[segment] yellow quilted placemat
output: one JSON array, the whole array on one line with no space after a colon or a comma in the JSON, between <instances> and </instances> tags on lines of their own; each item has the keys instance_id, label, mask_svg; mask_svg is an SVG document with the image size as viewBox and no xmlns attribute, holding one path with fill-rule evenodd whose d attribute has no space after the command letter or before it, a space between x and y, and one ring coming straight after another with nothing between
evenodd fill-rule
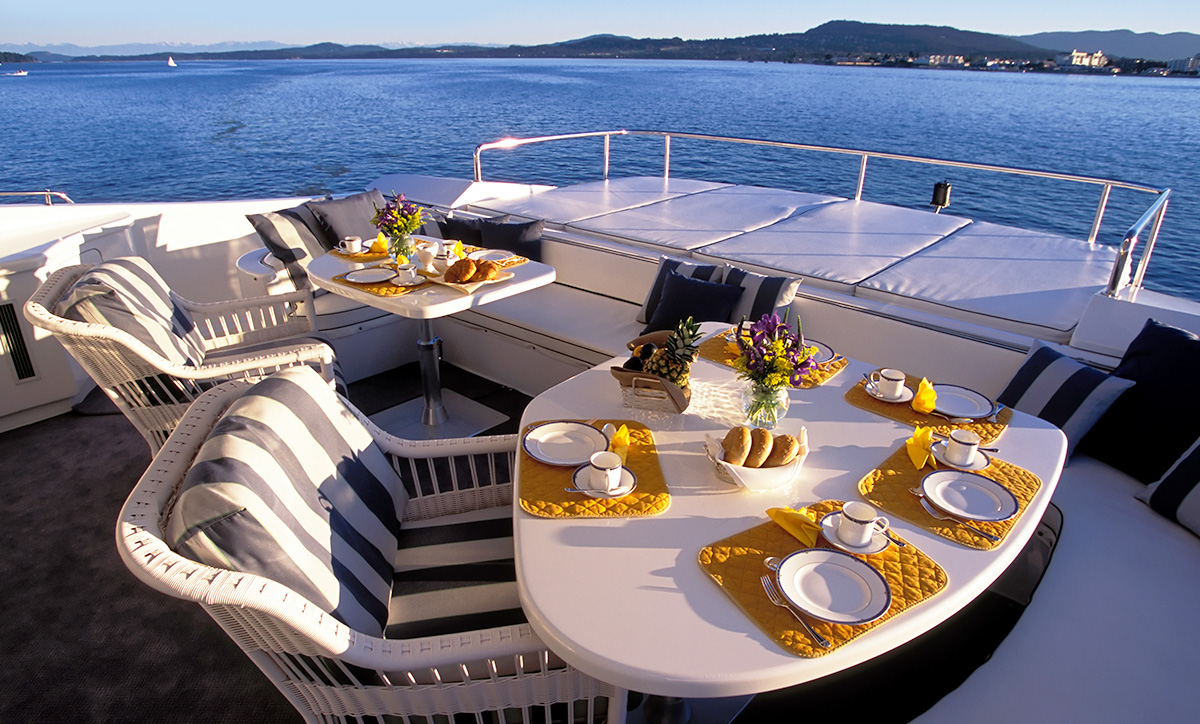
<instances>
[{"instance_id":1,"label":"yellow quilted placemat","mask_svg":"<svg viewBox=\"0 0 1200 724\"><path fill-rule=\"evenodd\" d=\"M423 288L429 285L428 281L409 287L400 287L388 281L376 283L357 283L348 281L344 278L348 271L331 277L334 281L349 287L365 291L377 296L388 297L401 296L414 290ZM393 269L397 268L393 262L386 262L369 268L381 267Z\"/></svg>"},{"instance_id":2,"label":"yellow quilted placemat","mask_svg":"<svg viewBox=\"0 0 1200 724\"><path fill-rule=\"evenodd\" d=\"M858 557L880 571L890 586L893 598L888 612L880 619L861 625L833 624L809 618L807 622L833 645L827 649L816 645L787 609L773 605L766 596L760 580L762 575L772 573L764 564L765 557L772 556L783 557L801 548L799 542L775 523L769 521L705 547L699 552L698 561L707 573L756 625L784 649L805 658L816 658L834 651L893 617L926 600L944 589L948 580L946 571L909 541L904 549L892 544L878 554ZM819 518L829 512L841 509L843 502L827 500L806 507ZM827 545L819 538L819 545Z\"/></svg>"},{"instance_id":3,"label":"yellow quilted placemat","mask_svg":"<svg viewBox=\"0 0 1200 724\"><path fill-rule=\"evenodd\" d=\"M615 499L594 499L580 493L568 493L563 489L572 485L572 475L577 467L548 465L537 460L527 453L522 445L520 472L518 479L519 502L522 508L533 515L555 518L580 517L635 517L656 515L666 511L670 504L670 495L658 459L658 455L651 431L641 423L625 420L598 420L593 423L598 427L610 422L615 426L626 425L630 432L630 445L626 465L637 478L636 488L628 495Z\"/></svg>"},{"instance_id":4,"label":"yellow quilted placemat","mask_svg":"<svg viewBox=\"0 0 1200 724\"><path fill-rule=\"evenodd\" d=\"M702 342L699 346L698 356L703 359L728 366L733 367L732 361L738 356L737 345L724 339L726 335L736 331L735 327L717 334ZM838 356L828 363L821 365L804 377L798 389L808 389L822 385L843 370L848 364L847 360L843 357Z\"/></svg>"},{"instance_id":5,"label":"yellow quilted placemat","mask_svg":"<svg viewBox=\"0 0 1200 724\"><path fill-rule=\"evenodd\" d=\"M933 518L923 507L918 496L910 492L912 488L919 488L922 480L931 470L928 465L921 470L916 470L908 456L906 448L903 444L880 465L859 482L859 492L873 505L923 527L940 536L969 547L984 550L990 550L1000 545L1022 515L1042 485L1038 476L1022 468L992 456L988 467L976 472L1001 484L1013 493L1019 504L1018 514L1006 521L992 523L971 521L970 524L999 537L1000 541L994 543L954 521L946 521Z\"/></svg>"},{"instance_id":6,"label":"yellow quilted placemat","mask_svg":"<svg viewBox=\"0 0 1200 724\"><path fill-rule=\"evenodd\" d=\"M875 398L865 391L865 380L861 380L851 388L844 395L846 401L855 406L910 426L932 427L935 434L945 437L954 429L964 429L974 431L980 436L982 444L987 445L998 439L1012 419L1013 413L1011 407L1001 410L995 423L982 420L973 422L956 424L936 415L919 413L911 408L911 403L890 403ZM906 383L911 389L916 390L921 379L908 374Z\"/></svg>"},{"instance_id":7,"label":"yellow quilted placemat","mask_svg":"<svg viewBox=\"0 0 1200 724\"><path fill-rule=\"evenodd\" d=\"M338 249L330 249L327 253L337 258L358 263L364 263L388 259L389 255L384 251L373 251L367 250L357 253L349 253L341 251Z\"/></svg>"}]
</instances>

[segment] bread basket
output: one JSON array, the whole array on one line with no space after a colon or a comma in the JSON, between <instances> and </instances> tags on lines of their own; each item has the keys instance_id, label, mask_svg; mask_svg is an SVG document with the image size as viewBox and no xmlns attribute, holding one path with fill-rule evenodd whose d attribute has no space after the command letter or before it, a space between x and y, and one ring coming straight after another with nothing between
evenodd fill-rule
<instances>
[{"instance_id":1,"label":"bread basket","mask_svg":"<svg viewBox=\"0 0 1200 724\"><path fill-rule=\"evenodd\" d=\"M751 468L728 463L723 460L724 451L722 441L706 434L705 451L717 478L725 482L758 492L776 489L790 483L800 471L809 452L806 428L802 427L796 436L800 443L800 452L792 461L782 466L766 468Z\"/></svg>"}]
</instances>

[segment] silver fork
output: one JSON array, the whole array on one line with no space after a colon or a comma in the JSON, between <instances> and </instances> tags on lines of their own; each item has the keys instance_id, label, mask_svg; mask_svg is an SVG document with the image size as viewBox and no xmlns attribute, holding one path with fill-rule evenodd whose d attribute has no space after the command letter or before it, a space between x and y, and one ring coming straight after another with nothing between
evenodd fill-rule
<instances>
[{"instance_id":1,"label":"silver fork","mask_svg":"<svg viewBox=\"0 0 1200 724\"><path fill-rule=\"evenodd\" d=\"M830 648L832 643L814 631L811 627L787 601L782 596L776 588L770 576L764 574L760 579L763 587L770 601L775 605L782 608L786 608L800 623L808 634L817 644L823 648Z\"/></svg>"},{"instance_id":2,"label":"silver fork","mask_svg":"<svg viewBox=\"0 0 1200 724\"><path fill-rule=\"evenodd\" d=\"M918 497L922 506L930 516L936 519L953 522L993 542L997 542L1001 540L999 537L982 530L958 518L947 513L942 512L929 503L921 493L919 489L910 489L910 492Z\"/></svg>"}]
</instances>

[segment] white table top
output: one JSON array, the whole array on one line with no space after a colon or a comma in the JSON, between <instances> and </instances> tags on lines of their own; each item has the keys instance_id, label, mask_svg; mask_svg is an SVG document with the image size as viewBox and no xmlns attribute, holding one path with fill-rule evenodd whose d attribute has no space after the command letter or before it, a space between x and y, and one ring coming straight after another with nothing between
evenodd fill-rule
<instances>
[{"instance_id":1,"label":"white table top","mask_svg":"<svg viewBox=\"0 0 1200 724\"><path fill-rule=\"evenodd\" d=\"M820 388L791 391L791 409L775 432L795 433L806 425L811 452L796 480L781 490L755 493L718 481L701 449L705 432L723 436L738 420L741 390L746 386L727 368L701 359L692 366L692 404L682 416L623 408L617 382L602 364L539 395L527 408L521 424L554 419L633 419L651 427L673 502L664 514L647 518L553 519L535 517L515 506L514 532L518 581L522 604L534 630L564 660L603 681L651 694L688 697L724 697L767 691L812 680L871 659L933 628L974 599L1012 562L1036 528L1055 488L1065 457L1065 438L1056 427L1018 411L999 441L999 457L1036 473L1044 484L1003 545L992 551L970 550L893 516L893 528L945 568L950 582L942 592L822 658L804 659L785 651L764 634L702 570L696 556L704 546L768 520L765 510L777 506L796 507L825 499L860 500L856 483L909 437L911 429L846 403L842 395L871 367L856 361Z\"/></svg>"},{"instance_id":2,"label":"white table top","mask_svg":"<svg viewBox=\"0 0 1200 724\"><path fill-rule=\"evenodd\" d=\"M476 292L469 294L445 285L431 284L403 295L384 297L332 280L339 274L357 268L374 265L380 263L358 264L330 254L326 254L312 260L307 267L308 276L318 285L332 292L405 317L417 319L431 319L450 315L552 283L556 277L554 267L532 261L504 270L515 275L509 280L481 286Z\"/></svg>"}]
</instances>

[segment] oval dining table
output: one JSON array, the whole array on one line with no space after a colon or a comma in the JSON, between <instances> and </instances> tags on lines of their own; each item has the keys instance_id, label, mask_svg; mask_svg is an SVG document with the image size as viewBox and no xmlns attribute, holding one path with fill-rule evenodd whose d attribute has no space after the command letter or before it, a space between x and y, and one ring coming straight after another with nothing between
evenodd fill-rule
<instances>
[{"instance_id":1,"label":"oval dining table","mask_svg":"<svg viewBox=\"0 0 1200 724\"><path fill-rule=\"evenodd\" d=\"M847 403L843 396L875 366L851 359L843 370L820 387L790 390L790 409L773 432L797 434L802 425L807 430L810 452L795 480L779 489L755 493L719 480L703 451L705 434L721 438L731 426L745 423L740 411L743 382L725 365L699 358L692 366L691 404L681 415L624 407L618 384L604 363L537 395L523 414L522 427L551 420L633 420L650 427L670 494L670 506L659 515L626 518L538 517L515 505L513 530L520 601L535 632L565 661L594 677L625 688L663 697L709 698L742 696L809 682L872 659L929 631L975 599L1007 568L1033 534L1050 501L1065 459L1066 440L1055 426L1017 411L996 444L999 457L1039 476L1042 485L1002 544L991 550L970 549L893 515L892 529L943 567L949 579L943 590L826 655L805 659L777 645L725 594L698 562L698 553L707 545L767 521L769 507L797 507L823 500L859 501L858 482L912 436L912 428ZM523 461L518 462L518 495Z\"/></svg>"}]
</instances>

